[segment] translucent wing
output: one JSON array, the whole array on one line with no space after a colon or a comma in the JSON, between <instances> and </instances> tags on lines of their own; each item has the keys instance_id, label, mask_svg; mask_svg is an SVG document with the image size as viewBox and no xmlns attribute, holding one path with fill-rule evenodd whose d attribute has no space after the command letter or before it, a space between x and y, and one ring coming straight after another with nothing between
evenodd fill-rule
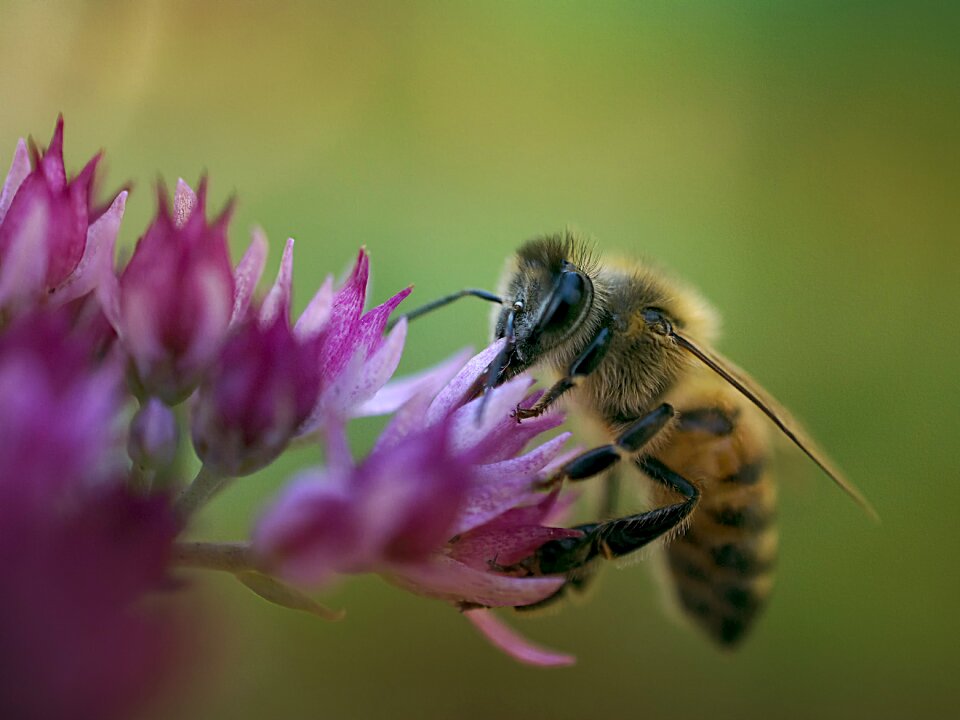
<instances>
[{"instance_id":1,"label":"translucent wing","mask_svg":"<svg viewBox=\"0 0 960 720\"><path fill-rule=\"evenodd\" d=\"M878 513L857 487L844 477L834 464L784 408L747 373L719 354L698 346L674 330L671 335L678 345L699 359L755 405L798 447L815 463L847 494L875 520L879 520Z\"/></svg>"}]
</instances>

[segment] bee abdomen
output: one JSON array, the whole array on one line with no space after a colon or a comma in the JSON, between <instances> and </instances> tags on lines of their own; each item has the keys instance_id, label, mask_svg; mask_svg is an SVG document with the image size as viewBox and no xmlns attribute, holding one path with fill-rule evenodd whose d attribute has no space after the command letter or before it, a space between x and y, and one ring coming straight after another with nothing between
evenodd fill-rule
<instances>
[{"instance_id":1,"label":"bee abdomen","mask_svg":"<svg viewBox=\"0 0 960 720\"><path fill-rule=\"evenodd\" d=\"M733 646L744 637L765 605L772 588L778 539L771 481L761 467L752 484L725 491L724 481L711 483L685 532L679 535L666 549L668 566L680 606L691 618L722 646Z\"/></svg>"},{"instance_id":2,"label":"bee abdomen","mask_svg":"<svg viewBox=\"0 0 960 720\"><path fill-rule=\"evenodd\" d=\"M723 647L732 647L744 638L764 607L772 589L777 551L776 488L769 469L765 429L750 409L718 399L716 403L689 405L681 412L671 441L657 454L664 463L698 484L702 496L686 527L665 548L667 572L676 602L688 617Z\"/></svg>"}]
</instances>

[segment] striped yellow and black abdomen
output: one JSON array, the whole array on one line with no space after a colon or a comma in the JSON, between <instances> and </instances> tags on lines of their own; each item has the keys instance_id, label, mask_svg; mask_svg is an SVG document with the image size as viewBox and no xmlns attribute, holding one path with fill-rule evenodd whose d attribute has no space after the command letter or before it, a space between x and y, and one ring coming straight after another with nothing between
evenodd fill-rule
<instances>
[{"instance_id":1,"label":"striped yellow and black abdomen","mask_svg":"<svg viewBox=\"0 0 960 720\"><path fill-rule=\"evenodd\" d=\"M671 400L679 414L674 432L656 454L659 460L698 486L701 492L700 502L686 525L664 548L665 574L671 592L682 611L721 645L730 648L743 638L763 608L772 589L778 537L776 523L776 487L769 468L768 430L758 412L732 390L707 378L684 386ZM654 496L658 502L676 501L659 486Z\"/></svg>"}]
</instances>

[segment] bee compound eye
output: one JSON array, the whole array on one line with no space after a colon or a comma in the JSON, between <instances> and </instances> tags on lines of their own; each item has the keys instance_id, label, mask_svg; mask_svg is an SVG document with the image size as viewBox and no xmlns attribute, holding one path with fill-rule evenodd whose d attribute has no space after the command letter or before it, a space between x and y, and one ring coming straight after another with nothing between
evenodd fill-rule
<instances>
[{"instance_id":1,"label":"bee compound eye","mask_svg":"<svg viewBox=\"0 0 960 720\"><path fill-rule=\"evenodd\" d=\"M673 328L672 324L666 316L663 311L658 308L646 308L643 311L644 322L656 333L664 336L669 335L673 332Z\"/></svg>"}]
</instances>

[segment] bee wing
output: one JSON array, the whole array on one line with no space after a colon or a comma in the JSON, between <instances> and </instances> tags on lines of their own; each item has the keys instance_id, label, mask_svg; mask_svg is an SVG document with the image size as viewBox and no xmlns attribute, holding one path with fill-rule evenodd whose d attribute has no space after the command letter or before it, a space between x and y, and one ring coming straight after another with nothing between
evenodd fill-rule
<instances>
[{"instance_id":1,"label":"bee wing","mask_svg":"<svg viewBox=\"0 0 960 720\"><path fill-rule=\"evenodd\" d=\"M678 345L696 357L720 376L761 410L774 424L845 492L875 520L879 520L878 513L857 487L844 476L830 459L816 444L803 428L778 401L769 394L762 386L739 367L715 351L697 345L675 331L670 334Z\"/></svg>"}]
</instances>

